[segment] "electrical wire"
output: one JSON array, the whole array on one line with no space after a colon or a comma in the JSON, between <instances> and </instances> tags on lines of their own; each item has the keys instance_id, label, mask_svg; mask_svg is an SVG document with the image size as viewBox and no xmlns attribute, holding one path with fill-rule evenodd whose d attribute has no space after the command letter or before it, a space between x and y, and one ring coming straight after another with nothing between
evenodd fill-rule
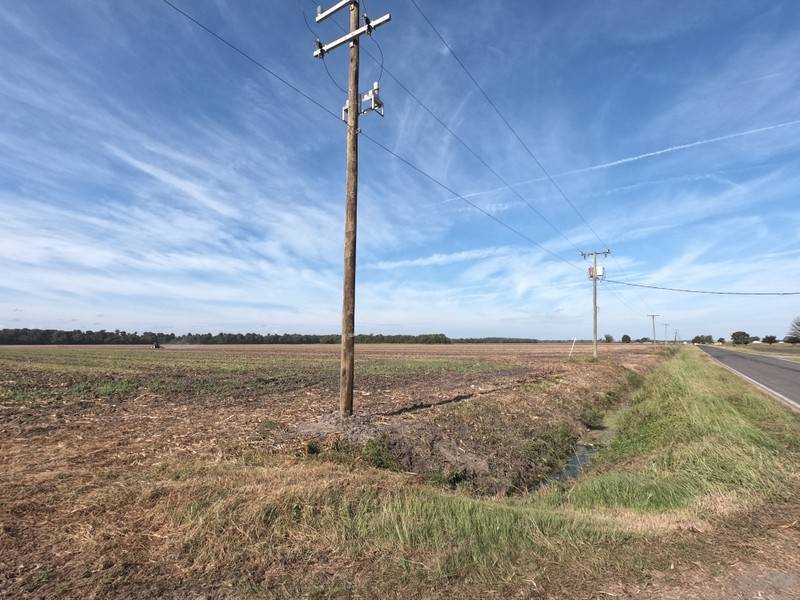
<instances>
[{"instance_id":1,"label":"electrical wire","mask_svg":"<svg viewBox=\"0 0 800 600\"><path fill-rule=\"evenodd\" d=\"M641 288L653 289L665 291L702 294L741 296L789 296L800 295L800 292L738 292L718 291L696 290L676 288L649 285L618 281L606 279L604 282Z\"/></svg>"},{"instance_id":2,"label":"electrical wire","mask_svg":"<svg viewBox=\"0 0 800 600\"><path fill-rule=\"evenodd\" d=\"M419 167L399 155L362 131L361 136L367 139L420 174L505 228L557 259L579 270L583 269L551 251L534 240L469 200ZM210 29L177 7L168 0L160 0L164 3L236 52L285 85L311 102L341 123L341 118L320 103L254 58Z\"/></svg>"},{"instance_id":3,"label":"electrical wire","mask_svg":"<svg viewBox=\"0 0 800 600\"><path fill-rule=\"evenodd\" d=\"M325 68L326 73L331 81L337 89L346 95L348 94L348 91L338 84L330 72L328 68L327 62L323 56L319 59L321 59Z\"/></svg>"},{"instance_id":4,"label":"electrical wire","mask_svg":"<svg viewBox=\"0 0 800 600\"><path fill-rule=\"evenodd\" d=\"M376 38L369 34L369 38L374 42L380 54L380 60L379 64L380 68L379 74L377 80L379 84L381 80L385 69L384 64L385 61L383 51L379 43ZM372 56L367 53L373 60L375 60Z\"/></svg>"},{"instance_id":5,"label":"electrical wire","mask_svg":"<svg viewBox=\"0 0 800 600\"><path fill-rule=\"evenodd\" d=\"M635 314L639 315L641 314L637 309L633 307L627 302L619 295L618 295L614 289L610 287L606 287L606 290L612 294L617 300ZM604 284L605 284L605 280L599 280Z\"/></svg>"},{"instance_id":6,"label":"electrical wire","mask_svg":"<svg viewBox=\"0 0 800 600\"><path fill-rule=\"evenodd\" d=\"M473 208L523 239L536 246L548 254L572 267L582 271L581 267L558 255L553 252L518 230L476 204L472 202L439 180L411 162L407 159L399 155L362 131L360 135L402 162L415 171Z\"/></svg>"},{"instance_id":7,"label":"electrical wire","mask_svg":"<svg viewBox=\"0 0 800 600\"><path fill-rule=\"evenodd\" d=\"M528 236L466 198L430 174L368 135L361 131L362 136L415 171L506 229L560 261L582 271L580 267L551 251ZM309 95L271 69L213 31L167 0L162 0L162 2L271 76L340 122L340 117ZM738 296L789 296L800 295L800 292L737 292L696 290L639 284L629 282L606 279L602 283L623 285L632 287L686 293ZM439 119L387 70L388 74L424 108L450 131ZM614 294L626 306L632 308L618 296ZM417 7L415 0L410 1ZM548 178L552 180L543 168ZM569 201L562 192L565 200Z\"/></svg>"},{"instance_id":8,"label":"electrical wire","mask_svg":"<svg viewBox=\"0 0 800 600\"><path fill-rule=\"evenodd\" d=\"M340 121L340 117L309 95L304 92L257 60L207 27L173 4L168 0L160 0L165 4L198 26L234 51L263 70L282 83L324 111Z\"/></svg>"},{"instance_id":9,"label":"electrical wire","mask_svg":"<svg viewBox=\"0 0 800 600\"><path fill-rule=\"evenodd\" d=\"M334 85L337 89L347 95L348 91L341 86L334 78L330 72L325 58L324 54L321 54L319 58L322 60L325 70L329 78ZM310 33L314 36L317 41L319 41L320 37L311 27L307 19L305 11L299 1L297 0L299 8L300 8L303 18L305 24Z\"/></svg>"},{"instance_id":10,"label":"electrical wire","mask_svg":"<svg viewBox=\"0 0 800 600\"><path fill-rule=\"evenodd\" d=\"M508 128L527 153L533 160L548 180L554 187L558 191L560 195L581 219L595 236L600 241L602 245L606 245L595 231L569 199L566 194L522 139L510 123L498 108L450 46L425 14L421 9L415 0L411 0L411 2L436 35L444 45L462 69L480 92L495 112Z\"/></svg>"},{"instance_id":11,"label":"electrical wire","mask_svg":"<svg viewBox=\"0 0 800 600\"><path fill-rule=\"evenodd\" d=\"M381 52L381 72L385 71L393 80L397 84L422 108L435 120L478 161L498 179L504 187L510 191L543 221L548 225L559 235L577 251L582 251L572 241L538 210L530 203L505 179L479 155L460 137L437 115L429 108L383 65L383 55L379 45L377 46ZM363 46L362 49L374 62L379 63ZM337 23L337 25L342 31L346 31L346 29ZM309 0L313 3L315 0Z\"/></svg>"},{"instance_id":12,"label":"electrical wire","mask_svg":"<svg viewBox=\"0 0 800 600\"><path fill-rule=\"evenodd\" d=\"M410 1L435 34L444 45L462 69L480 92L491 107L508 128L523 148L563 199L581 220L602 246L609 247L600 237L583 215L571 201L566 194L519 135L515 129L477 81L466 66L456 54L427 16L421 9L415 0ZM612 259L619 268L623 275L627 277L627 275L612 254ZM639 295L640 300L647 306L647 302Z\"/></svg>"}]
</instances>

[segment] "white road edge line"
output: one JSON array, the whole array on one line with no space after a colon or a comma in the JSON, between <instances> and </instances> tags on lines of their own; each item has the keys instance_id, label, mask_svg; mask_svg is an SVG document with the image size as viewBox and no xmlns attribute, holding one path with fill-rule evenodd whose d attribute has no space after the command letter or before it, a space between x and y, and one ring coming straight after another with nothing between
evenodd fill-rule
<instances>
[{"instance_id":1,"label":"white road edge line","mask_svg":"<svg viewBox=\"0 0 800 600\"><path fill-rule=\"evenodd\" d=\"M708 357L719 365L742 378L774 398L785 403L794 410L800 412L800 404L791 400L785 396L760 383L716 359L708 353L704 351L707 357Z\"/></svg>"}]
</instances>

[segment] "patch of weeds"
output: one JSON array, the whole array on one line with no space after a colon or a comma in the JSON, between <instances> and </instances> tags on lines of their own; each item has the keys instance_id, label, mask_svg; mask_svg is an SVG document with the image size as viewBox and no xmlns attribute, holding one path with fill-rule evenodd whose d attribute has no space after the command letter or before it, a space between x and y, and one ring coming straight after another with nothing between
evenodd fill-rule
<instances>
[{"instance_id":1,"label":"patch of weeds","mask_svg":"<svg viewBox=\"0 0 800 600\"><path fill-rule=\"evenodd\" d=\"M112 383L108 383L102 384L97 387L97 393L104 396L121 395L132 391L136 389L135 385L129 382L114 382Z\"/></svg>"},{"instance_id":2,"label":"patch of weeds","mask_svg":"<svg viewBox=\"0 0 800 600\"><path fill-rule=\"evenodd\" d=\"M643 385L646 379L640 374L632 370L627 370L626 375L627 385L633 389L637 389Z\"/></svg>"},{"instance_id":3,"label":"patch of weeds","mask_svg":"<svg viewBox=\"0 0 800 600\"><path fill-rule=\"evenodd\" d=\"M306 455L313 456L321 454L322 449L318 440L312 439L307 442L305 447L305 451Z\"/></svg>"},{"instance_id":4,"label":"patch of weeds","mask_svg":"<svg viewBox=\"0 0 800 600\"><path fill-rule=\"evenodd\" d=\"M346 465L352 468L356 468L361 461L362 451L361 447L353 444L347 439L343 437L337 437L327 443L320 456L323 460L330 461L337 464Z\"/></svg>"},{"instance_id":5,"label":"patch of weeds","mask_svg":"<svg viewBox=\"0 0 800 600\"><path fill-rule=\"evenodd\" d=\"M25 586L26 590L32 592L36 590L45 584L50 580L50 576L48 570L42 569L37 571L35 575L29 580Z\"/></svg>"},{"instance_id":6,"label":"patch of weeds","mask_svg":"<svg viewBox=\"0 0 800 600\"><path fill-rule=\"evenodd\" d=\"M342 464L351 464L356 463L361 452L360 448L352 443L346 437L336 437L331 443L326 457L335 462Z\"/></svg>"},{"instance_id":7,"label":"patch of weeds","mask_svg":"<svg viewBox=\"0 0 800 600\"><path fill-rule=\"evenodd\" d=\"M556 386L557 382L551 379L545 379L545 380L521 384L514 389L515 392L522 393L535 393L549 390Z\"/></svg>"},{"instance_id":8,"label":"patch of weeds","mask_svg":"<svg viewBox=\"0 0 800 600\"><path fill-rule=\"evenodd\" d=\"M446 473L438 473L431 476L430 481L435 485L452 489L454 489L460 484L468 480L467 475L463 470L454 469Z\"/></svg>"},{"instance_id":9,"label":"patch of weeds","mask_svg":"<svg viewBox=\"0 0 800 600\"><path fill-rule=\"evenodd\" d=\"M539 466L549 472L555 471L561 468L571 455L574 449L576 441L568 424L564 423L550 424L530 432L530 439L523 445L523 451L526 457L530 462Z\"/></svg>"},{"instance_id":10,"label":"patch of weeds","mask_svg":"<svg viewBox=\"0 0 800 600\"><path fill-rule=\"evenodd\" d=\"M362 455L365 461L374 467L392 470L399 470L400 467L397 461L392 457L389 446L388 440L386 436L380 436L369 440L364 445Z\"/></svg>"},{"instance_id":11,"label":"patch of weeds","mask_svg":"<svg viewBox=\"0 0 800 600\"><path fill-rule=\"evenodd\" d=\"M268 437L272 434L283 428L283 425L279 422L267 419L259 423L259 424L256 430L259 435L263 437Z\"/></svg>"},{"instance_id":12,"label":"patch of weeds","mask_svg":"<svg viewBox=\"0 0 800 600\"><path fill-rule=\"evenodd\" d=\"M618 388L611 388L613 389L606 390L604 394L603 404L606 406L613 406L619 403L623 397L622 389Z\"/></svg>"},{"instance_id":13,"label":"patch of weeds","mask_svg":"<svg viewBox=\"0 0 800 600\"><path fill-rule=\"evenodd\" d=\"M331 450L337 453L348 454L352 453L353 449L352 444L346 439L341 437L337 437L331 444Z\"/></svg>"},{"instance_id":14,"label":"patch of weeds","mask_svg":"<svg viewBox=\"0 0 800 600\"><path fill-rule=\"evenodd\" d=\"M584 408L579 415L580 422L588 428L594 430L603 428L603 422L605 413L599 408L590 406Z\"/></svg>"}]
</instances>

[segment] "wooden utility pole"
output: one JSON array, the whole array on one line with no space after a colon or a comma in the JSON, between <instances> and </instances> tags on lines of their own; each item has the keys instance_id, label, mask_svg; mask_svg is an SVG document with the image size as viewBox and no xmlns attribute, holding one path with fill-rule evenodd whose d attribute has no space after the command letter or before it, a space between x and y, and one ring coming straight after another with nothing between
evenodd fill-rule
<instances>
[{"instance_id":1,"label":"wooden utility pole","mask_svg":"<svg viewBox=\"0 0 800 600\"><path fill-rule=\"evenodd\" d=\"M597 256L602 255L606 256L612 252L608 250L602 252L580 253L584 259L589 256L593 256L593 267L590 268L589 273L590 278L593 280L593 358L598 359L597 348L597 337L598 333L597 322L598 309L597 308L597 285L598 275Z\"/></svg>"},{"instance_id":2,"label":"wooden utility pole","mask_svg":"<svg viewBox=\"0 0 800 600\"><path fill-rule=\"evenodd\" d=\"M342 0L325 12L319 7L316 19L318 23L348 5L350 9L350 33L324 46L317 39L317 49L314 53L315 57L322 58L329 51L345 43L350 43L348 99L342 114L347 123L346 191L343 294L342 317L340 387L340 416L344 418L353 415L355 294L358 170L358 122L360 114L374 109L383 115L383 105L379 98L377 82L362 98L359 92L359 68L360 56L359 37L365 33L371 34L373 29L389 21L392 15L388 14L372 21L364 14L365 25L360 28L359 0ZM362 101L371 102L368 107L362 111Z\"/></svg>"},{"instance_id":3,"label":"wooden utility pole","mask_svg":"<svg viewBox=\"0 0 800 600\"><path fill-rule=\"evenodd\" d=\"M355 298L357 210L358 172L358 119L360 110L359 83L359 41L356 37L350 44L347 126L346 191L343 298L342 315L340 393L340 417L350 417L353 412ZM359 22L359 2L355 0L350 7L350 32L357 30Z\"/></svg>"},{"instance_id":4,"label":"wooden utility pole","mask_svg":"<svg viewBox=\"0 0 800 600\"><path fill-rule=\"evenodd\" d=\"M663 324L665 331L664 345L667 345L667 329L670 324L666 323Z\"/></svg>"}]
</instances>

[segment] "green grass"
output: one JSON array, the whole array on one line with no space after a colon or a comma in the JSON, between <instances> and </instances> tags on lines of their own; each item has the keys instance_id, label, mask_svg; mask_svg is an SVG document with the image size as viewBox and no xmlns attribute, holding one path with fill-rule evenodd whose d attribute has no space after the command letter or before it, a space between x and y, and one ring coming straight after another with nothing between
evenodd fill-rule
<instances>
[{"instance_id":1,"label":"green grass","mask_svg":"<svg viewBox=\"0 0 800 600\"><path fill-rule=\"evenodd\" d=\"M513 368L512 366L496 363L446 359L416 359L398 360L394 359L382 360L370 359L356 362L355 369L357 375L370 375L391 377L438 373L480 373L504 371Z\"/></svg>"},{"instance_id":2,"label":"green grass","mask_svg":"<svg viewBox=\"0 0 800 600\"><path fill-rule=\"evenodd\" d=\"M593 474L550 498L556 503L582 509L623 508L641 511L664 511L700 505L709 494L734 493L754 499L767 498L778 494L796 470L800 448L800 419L778 403L766 397L732 375L706 362L695 348L687 348L668 361L648 381L618 418L616 435L610 445L594 459Z\"/></svg>"},{"instance_id":3,"label":"green grass","mask_svg":"<svg viewBox=\"0 0 800 600\"><path fill-rule=\"evenodd\" d=\"M242 398L264 393L278 393L336 380L339 360L334 356L303 356L300 361L296 356L262 353L228 352L224 351L204 352L171 349L167 351L157 351L116 347L32 348L2 347L0 351L0 369L5 375L0 390L0 399L33 406L58 405L99 396L124 396L134 393L159 395L177 401L203 401L226 397Z\"/></svg>"},{"instance_id":4,"label":"green grass","mask_svg":"<svg viewBox=\"0 0 800 600\"><path fill-rule=\"evenodd\" d=\"M578 548L588 552L599 545L621 547L636 537L630 533L593 524L582 519L534 507L509 504L500 500L480 500L426 486L409 486L407 476L372 471L355 479L344 472L345 467L295 462L291 481L283 474L280 486L263 487L258 481L275 485L276 472L270 466L244 470L232 463L215 469L201 468L196 479L179 495L187 500L176 502L177 487L148 496L169 504L175 527L182 531L179 544L173 546L171 560L201 566L207 573L235 566L240 573L263 573L265 560L287 564L307 564L314 567L297 573L278 597L296 597L315 587L323 598L342 597L369 590L373 597L387 597L399 589L412 597L433 586L452 585L456 589L504 589L503 578L516 587L519 577L540 570L542 561ZM372 574L368 582L349 583L344 591L323 575L338 561L361 563ZM269 591L269 577L250 577L244 586L254 598ZM184 470L174 476L161 470L157 476L187 482ZM280 488L282 493L266 492Z\"/></svg>"},{"instance_id":5,"label":"green grass","mask_svg":"<svg viewBox=\"0 0 800 600\"><path fill-rule=\"evenodd\" d=\"M122 382L113 382L101 384L97 388L97 393L103 396L110 396L123 395L137 389L137 386L130 382L124 381Z\"/></svg>"},{"instance_id":6,"label":"green grass","mask_svg":"<svg viewBox=\"0 0 800 600\"><path fill-rule=\"evenodd\" d=\"M172 348L162 351L122 347L76 347L70 349L42 347L32 348L0 347L0 370L8 375L0 390L0 399L33 406L54 405L99 396L123 396L129 393L152 394L172 399L204 402L222 397L245 398L260 394L285 392L319 385L336 386L340 367L338 355L297 355L262 352L256 353L219 350L201 352ZM356 377L371 376L397 378L436 375L496 372L512 368L503 364L465 360L428 358L400 360L368 358L356 361Z\"/></svg>"}]
</instances>

